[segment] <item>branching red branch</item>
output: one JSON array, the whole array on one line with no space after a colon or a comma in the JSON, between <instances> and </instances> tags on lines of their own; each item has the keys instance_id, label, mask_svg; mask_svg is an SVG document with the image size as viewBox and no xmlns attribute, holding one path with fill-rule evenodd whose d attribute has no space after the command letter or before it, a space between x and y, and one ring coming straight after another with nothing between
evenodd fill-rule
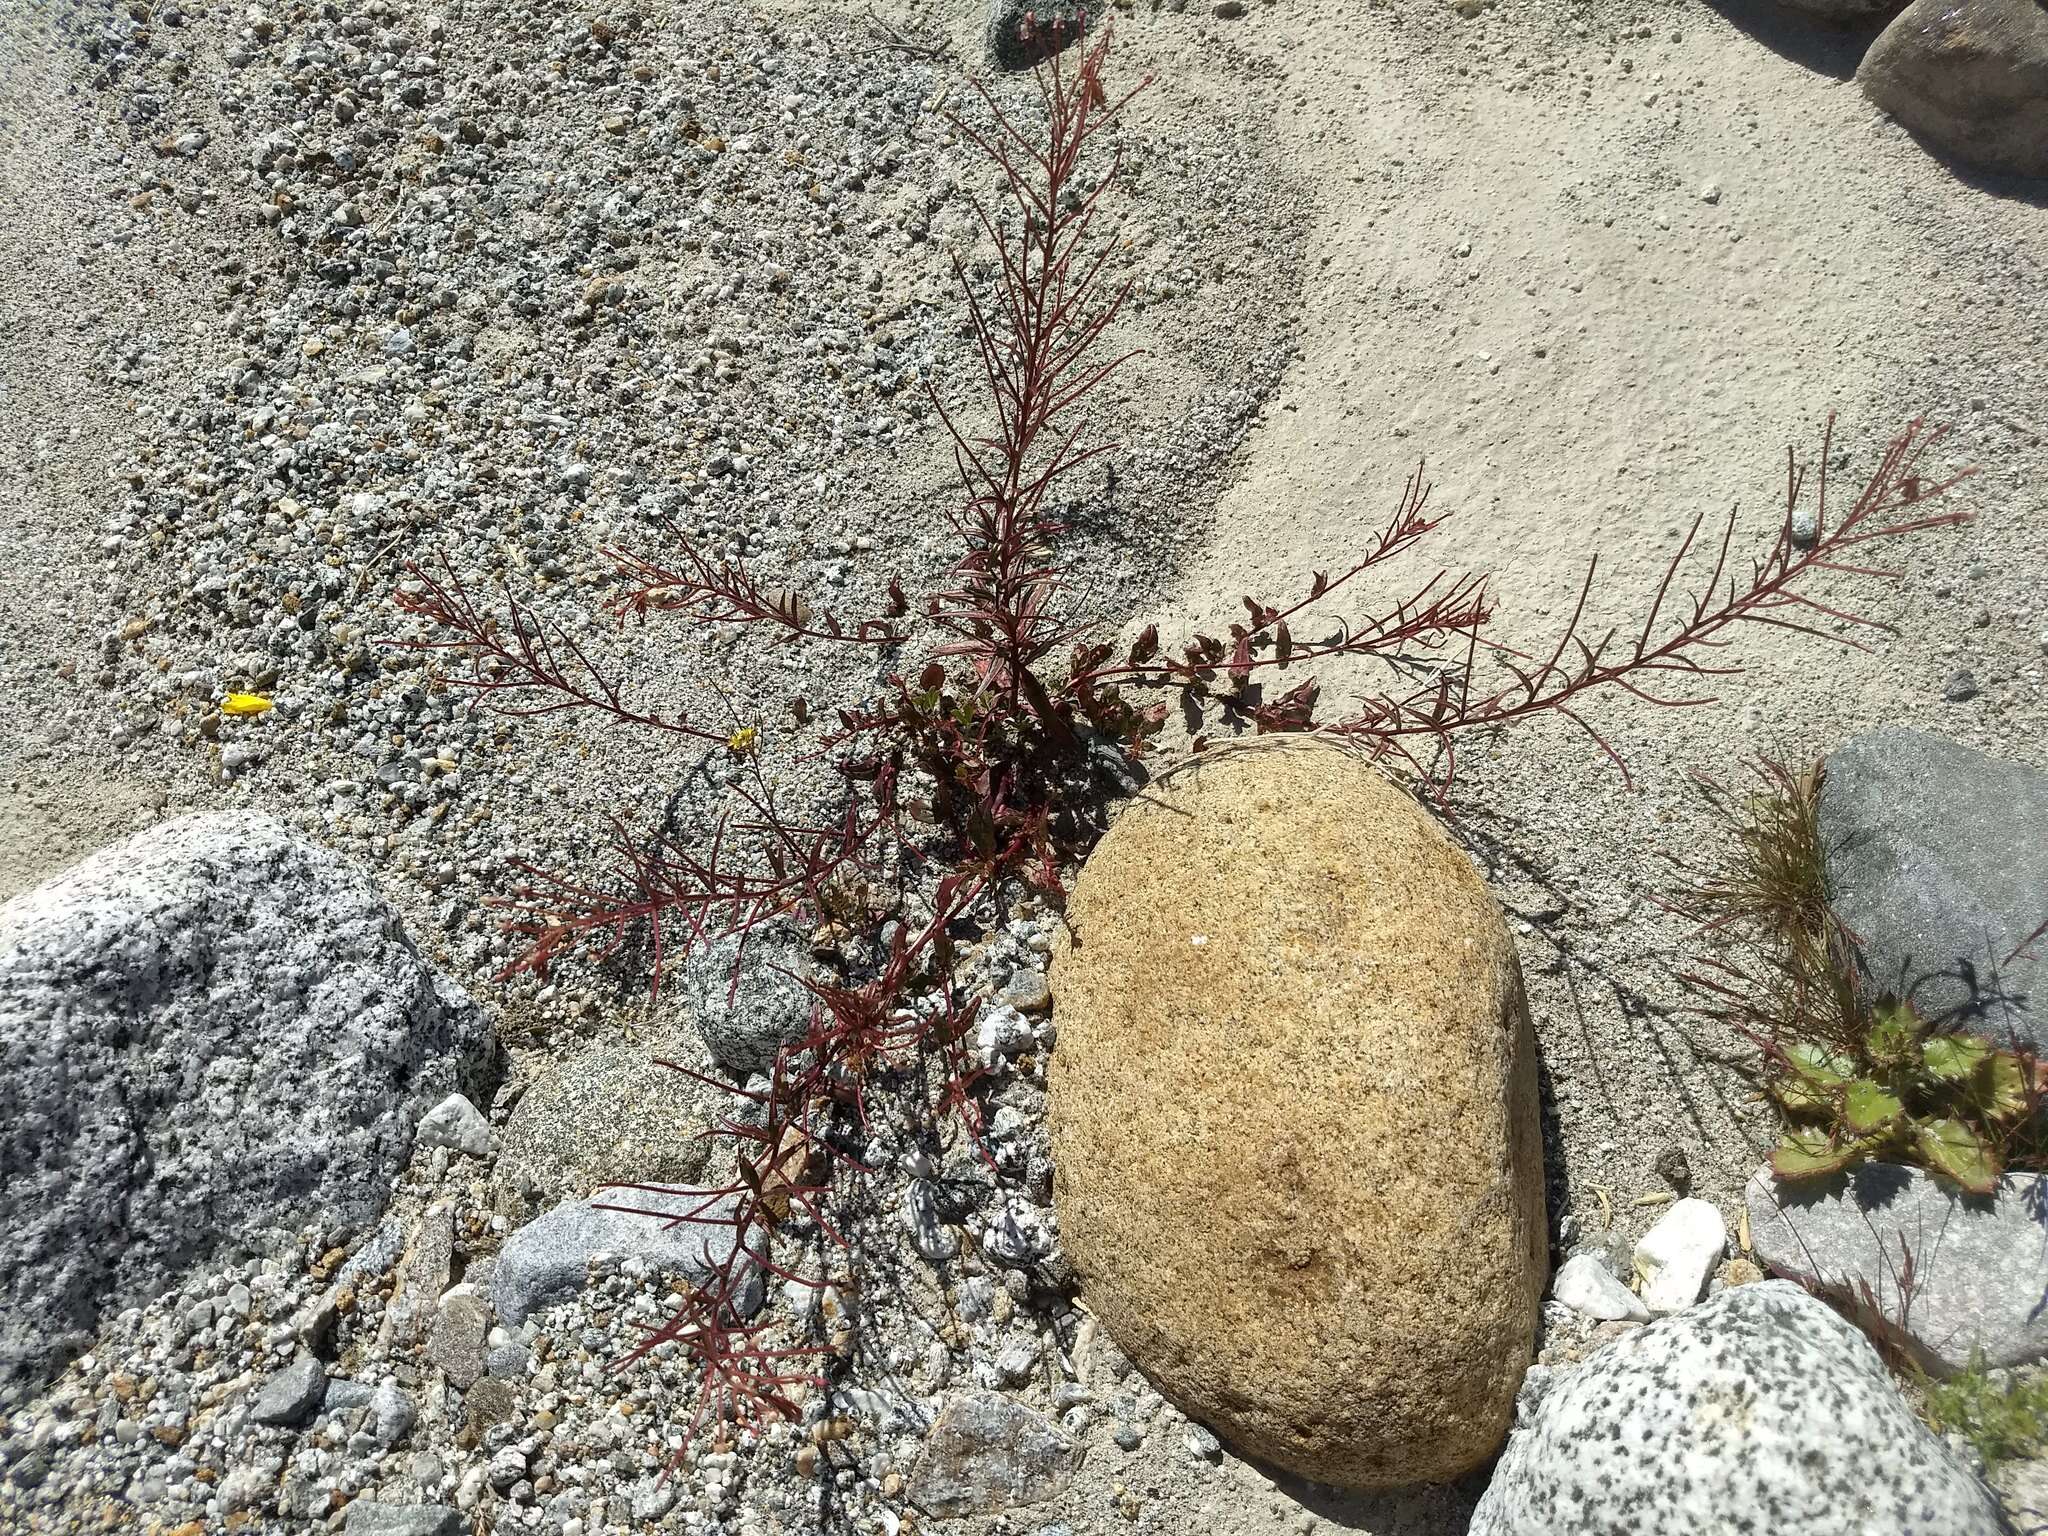
<instances>
[{"instance_id":1,"label":"branching red branch","mask_svg":"<svg viewBox=\"0 0 2048 1536\"><path fill-rule=\"evenodd\" d=\"M619 720L723 745L728 734L693 725L682 712L666 718L629 706L619 682L608 676L564 627L544 621L529 607L506 595L506 623L479 609L445 555L437 578L416 563L407 566L419 590L397 589L393 599L402 612L425 620L446 637L391 640L397 648L451 653L468 661L469 672L447 674L447 682L491 697L498 711L513 716L539 716L571 711L593 710ZM503 701L512 695L537 694L543 701L528 706Z\"/></svg>"},{"instance_id":2,"label":"branching red branch","mask_svg":"<svg viewBox=\"0 0 2048 1536\"><path fill-rule=\"evenodd\" d=\"M878 806L865 815L850 805L842 821L831 827L808 827L786 823L771 807L737 790L757 818L735 824L729 816L719 821L706 852L700 854L670 837L638 837L617 818L611 818L616 866L610 884L596 884L568 878L526 863L518 866L530 881L494 903L509 912L506 928L527 946L501 974L501 979L525 972L545 976L552 964L574 949L594 964L609 958L644 925L651 943L651 986L657 994L669 953L738 936L743 950L748 936L764 924L815 900L830 880L865 864L891 814ZM736 855L729 852L728 839L735 831L748 840ZM679 925L682 942L672 942Z\"/></svg>"},{"instance_id":3,"label":"branching red branch","mask_svg":"<svg viewBox=\"0 0 2048 1536\"><path fill-rule=\"evenodd\" d=\"M1683 603L1683 615L1659 631L1666 605L1702 528L1697 516L1668 565L1634 637L1622 643L1616 628L1589 642L1582 629L1599 562L1591 561L1570 618L1546 659L1529 667L1503 661L1514 680L1482 694L1474 691L1472 653L1461 667L1406 695L1373 698L1354 716L1330 729L1389 748L1404 737L1425 736L1441 741L1454 731L1504 724L1534 713L1555 712L1584 729L1619 766L1620 756L1574 708L1578 695L1612 687L1659 707L1696 707L1717 701L1710 691L1673 695L1657 689L1662 678L1698 681L1734 675L1743 669L1738 660L1713 664L1699 653L1725 648L1731 628L1746 623L1767 625L1862 649L1856 636L1821 627L1822 619L1874 630L1889 626L1798 590L1800 582L1820 571L1890 579L1899 573L1843 561L1848 549L1966 522L1970 515L1962 510L1900 519L1903 510L1938 496L1972 473L1969 469L1929 487L1915 473L1924 452L1945 434L1916 421L1892 441L1849 512L1832 527L1828 522L1826 463L1832 451L1832 414L1823 437L1812 547L1800 552L1793 534L1806 476L1790 454L1786 507L1773 544L1742 579L1729 568L1736 514L1725 523L1709 575Z\"/></svg>"},{"instance_id":4,"label":"branching red branch","mask_svg":"<svg viewBox=\"0 0 2048 1536\"><path fill-rule=\"evenodd\" d=\"M927 391L952 444L967 503L950 515L965 552L953 567L953 585L934 599L928 617L954 639L934 654L967 658L981 680L1058 737L1070 735L1064 716L1034 669L1079 630L1058 616L1055 600L1062 572L1050 553L1064 525L1046 509L1055 482L1110 450L1111 444L1084 445L1085 422L1066 427L1060 419L1117 370L1130 354L1095 363L1090 355L1125 303L1129 282L1100 298L1113 240L1089 250L1090 228L1121 156L1084 192L1076 188L1083 151L1118 116L1136 90L1111 104L1100 80L1110 41L1107 34L1085 48L1071 73L1056 52L1038 71L1046 127L1042 138L1021 128L982 84L975 86L996 127L987 132L956 116L952 124L998 168L1010 208L1004 218L976 199L975 212L1000 266L993 308L978 293L963 267L958 272L996 430L971 437L928 382Z\"/></svg>"},{"instance_id":5,"label":"branching red branch","mask_svg":"<svg viewBox=\"0 0 2048 1536\"><path fill-rule=\"evenodd\" d=\"M764 589L743 560L711 560L670 521L665 529L683 554L682 567L660 564L618 547L603 549L632 589L612 605L615 616L637 615L644 620L650 612L681 612L702 623L770 624L781 629L784 643L805 639L875 645L896 644L902 637L887 621L876 619L863 620L850 631L830 611L816 610L794 589ZM897 615L908 611L899 586L892 582L892 606Z\"/></svg>"}]
</instances>

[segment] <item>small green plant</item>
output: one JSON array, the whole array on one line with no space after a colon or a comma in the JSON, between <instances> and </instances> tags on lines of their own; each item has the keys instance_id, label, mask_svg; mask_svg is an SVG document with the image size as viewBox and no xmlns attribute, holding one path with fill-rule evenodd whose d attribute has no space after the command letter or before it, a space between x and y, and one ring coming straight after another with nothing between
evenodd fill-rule
<instances>
[{"instance_id":1,"label":"small green plant","mask_svg":"<svg viewBox=\"0 0 2048 1536\"><path fill-rule=\"evenodd\" d=\"M1873 1010L1853 1052L1820 1040L1797 1040L1772 1048L1777 1067L1767 1088L1790 1122L1771 1160L1780 1177L1794 1178L1827 1174L1868 1159L1914 1161L1971 1193L1991 1193L2000 1175L2006 1146L2036 1113L2036 1064L1975 1036L1933 1032L1908 1004L1889 1002Z\"/></svg>"},{"instance_id":2,"label":"small green plant","mask_svg":"<svg viewBox=\"0 0 2048 1536\"><path fill-rule=\"evenodd\" d=\"M1989 1470L2002 1462L2038 1453L2048 1441L2048 1375L2035 1375L2023 1380L2004 1372L1996 1380L1979 1355L1974 1355L1967 1369L1946 1381L1922 1381L1925 1420L1938 1433L1958 1433L1970 1442Z\"/></svg>"},{"instance_id":3,"label":"small green plant","mask_svg":"<svg viewBox=\"0 0 2048 1536\"><path fill-rule=\"evenodd\" d=\"M1692 882L1673 904L1717 943L1705 971L1684 978L1707 1002L1707 1011L1752 1040L1761 1051L1760 1085L1786 1121L1771 1166L1784 1179L1819 1177L1872 1159L1914 1163L1970 1193L1990 1194L2006 1166L2044 1166L2040 1105L2048 1078L2038 1060L1976 1036L1933 1028L1907 1001L1866 995L1858 982L1854 938L1829 906L1818 810L1819 766L1799 774L1768 761L1759 765L1760 789L1739 798L1719 786L1708 787L1734 834L1717 867Z\"/></svg>"}]
</instances>

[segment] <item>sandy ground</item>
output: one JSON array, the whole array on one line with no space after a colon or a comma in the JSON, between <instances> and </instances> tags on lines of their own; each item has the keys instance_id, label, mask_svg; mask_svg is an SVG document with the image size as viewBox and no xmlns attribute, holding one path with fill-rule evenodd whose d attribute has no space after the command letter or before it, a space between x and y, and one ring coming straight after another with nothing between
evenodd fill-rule
<instances>
[{"instance_id":1,"label":"sandy ground","mask_svg":"<svg viewBox=\"0 0 2048 1536\"><path fill-rule=\"evenodd\" d=\"M1468 22L1440 4L1281 0L1234 22L1160 10L1120 17L1127 67L1174 78L1150 100L1231 123L1308 186L1315 210L1298 303L1300 352L1210 504L1186 508L1176 579L1148 600L1157 617L1209 622L1249 593L1278 598L1371 534L1421 457L1452 520L1378 592L1448 565L1496 573L1505 638L1554 635L1597 551L1596 619L1626 620L1694 515L1739 505L1759 546L1776 514L1787 442L1810 451L1830 410L1852 475L1911 416L1954 424L1939 462L1982 469L1954 495L1977 521L1912 546L1902 586L1865 592L1861 606L1900 630L1862 655L1759 629L1719 709L1677 712L1606 700L1593 713L1635 776L1632 789L1569 727L1540 723L1469 751L1452 809L1518 925L1544 1052L1557 1211L1626 1242L1655 1216L1657 1154L1683 1147L1700 1192L1734 1215L1757 1133L1731 1077L1700 1059L1730 1043L1700 1036L1677 1008L1686 936L1651 898L1713 833L1690 776L1738 777L1745 757L1809 758L1863 727L1905 723L2047 768L2048 396L2048 189L1964 175L1872 111L1850 78L1865 34L1812 28L1768 5L1505 4ZM174 758L114 759L87 680L100 637L122 608L103 573L99 539L134 424L134 392L109 380L108 328L175 338L199 303L203 264L162 265L88 231L120 136L84 108L62 7L28 4L0 34L0 344L0 897L157 813L231 797ZM1336 1504L1232 1462L1221 1478L1160 1491L1188 1532L1460 1530L1468 1490ZM890 20L974 52L980 10L957 0L932 12L885 5ZM1943 685L1957 667L1975 673L1978 696L1951 704Z\"/></svg>"},{"instance_id":2,"label":"sandy ground","mask_svg":"<svg viewBox=\"0 0 2048 1536\"><path fill-rule=\"evenodd\" d=\"M1850 78L1861 34L1813 32L1768 7L1504 6L1473 25L1407 7L1366 12L1333 3L1273 7L1232 39L1282 64L1281 160L1315 179L1323 208L1309 262L1303 355L1257 432L1167 613L1224 614L1243 592L1276 595L1371 534L1419 457L1453 517L1383 590L1449 565L1495 572L1503 639L1553 637L1597 552L1593 632L1637 614L1687 524L1739 504L1759 552L1782 505L1785 445L1813 457L1829 410L1852 477L1910 417L1954 426L1930 464L1981 471L1952 495L1977 521L1904 550L1900 586L1865 585L1859 608L1899 627L1866 655L1760 627L1741 639L1751 669L1713 710L1660 711L1620 698L1589 711L1632 768L1633 792L1583 735L1551 723L1506 734L1468 761L1453 802L1510 909L1529 921L1522 943L1563 1148L1564 1201L1597 1231L1607 1193L1630 1235L1656 1213L1629 1203L1666 1188L1648 1165L1668 1144L1686 1149L1701 1193L1728 1208L1757 1158L1725 1073L1699 1065L1694 1049L1726 1050L1672 1014L1685 933L1649 900L1713 830L1688 777L1740 778L1745 757L1807 761L1861 728L1905 723L2036 765L2044 763L2042 657L2048 629L2048 506L2042 494L2044 395L2026 360L2048 349L2048 193L1961 176L1868 107ZM1976 699L1946 703L1943 682L1960 666L1978 677Z\"/></svg>"}]
</instances>

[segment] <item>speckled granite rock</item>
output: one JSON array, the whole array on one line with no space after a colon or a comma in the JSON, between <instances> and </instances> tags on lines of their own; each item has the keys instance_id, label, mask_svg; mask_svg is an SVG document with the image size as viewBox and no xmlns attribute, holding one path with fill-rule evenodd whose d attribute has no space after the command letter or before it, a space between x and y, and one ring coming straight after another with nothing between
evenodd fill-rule
<instances>
[{"instance_id":1,"label":"speckled granite rock","mask_svg":"<svg viewBox=\"0 0 2048 1536\"><path fill-rule=\"evenodd\" d=\"M681 1073L658 1065L658 1059L694 1059L694 1043L665 1039L644 1044L606 1046L583 1053L543 1073L520 1099L498 1139L499 1157L493 1176L496 1208L516 1223L567 1198L587 1196L608 1182L685 1186L699 1182L711 1150L704 1133L737 1103Z\"/></svg>"},{"instance_id":2,"label":"speckled granite rock","mask_svg":"<svg viewBox=\"0 0 2048 1536\"><path fill-rule=\"evenodd\" d=\"M484 1092L494 1050L488 1019L420 956L368 874L264 815L221 811L169 821L103 851L0 908L0 1243L0 1395L30 1385L87 1340L104 1309L169 1289L187 1266L316 1212L338 1221L373 1222L381 1213L423 1111L456 1088Z\"/></svg>"},{"instance_id":3,"label":"speckled granite rock","mask_svg":"<svg viewBox=\"0 0 2048 1536\"><path fill-rule=\"evenodd\" d=\"M1474 1514L1468 1536L1626 1536L1683 1531L1688 1536L1873 1536L1996 1536L2002 1528L1993 1495L1919 1422L1866 1339L1827 1306L1786 1281L1737 1287L1692 1310L1631 1333L1550 1387L1512 1437Z\"/></svg>"},{"instance_id":4,"label":"speckled granite rock","mask_svg":"<svg viewBox=\"0 0 2048 1536\"><path fill-rule=\"evenodd\" d=\"M813 999L796 978L811 974L814 968L806 941L785 921L762 924L743 938L730 935L689 948L671 972L705 1046L718 1064L738 1074L768 1071L779 1049L801 1038L808 1026Z\"/></svg>"},{"instance_id":5,"label":"speckled granite rock","mask_svg":"<svg viewBox=\"0 0 2048 1536\"><path fill-rule=\"evenodd\" d=\"M1889 1164L1869 1164L1830 1179L1785 1183L1763 1168L1751 1178L1746 1194L1754 1252L1777 1274L1873 1302L1927 1368L1941 1374L1968 1366L1974 1350L1993 1368L2048 1358L2048 1225L2048 1176L2010 1175L1993 1198L1964 1197L1919 1169Z\"/></svg>"}]
</instances>

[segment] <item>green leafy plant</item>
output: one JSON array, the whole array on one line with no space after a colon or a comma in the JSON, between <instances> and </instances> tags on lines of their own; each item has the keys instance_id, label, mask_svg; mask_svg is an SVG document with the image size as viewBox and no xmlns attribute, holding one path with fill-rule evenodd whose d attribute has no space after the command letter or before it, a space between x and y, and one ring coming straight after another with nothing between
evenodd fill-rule
<instances>
[{"instance_id":1,"label":"green leafy plant","mask_svg":"<svg viewBox=\"0 0 2048 1536\"><path fill-rule=\"evenodd\" d=\"M1995 1375L1985 1367L1981 1354L1976 1354L1966 1370L1945 1381L1922 1380L1923 1415L1935 1432L1960 1434L1970 1442L1989 1469L2013 1459L2038 1453L2048 1441L2048 1375L2036 1375L2022 1379L2005 1372Z\"/></svg>"},{"instance_id":2,"label":"green leafy plant","mask_svg":"<svg viewBox=\"0 0 2048 1536\"><path fill-rule=\"evenodd\" d=\"M1854 937L1828 904L1824 852L1817 811L1819 767L1795 774L1779 763L1758 764L1761 788L1739 797L1714 784L1708 789L1733 832L1720 861L1671 902L1717 944L1704 970L1684 977L1715 1015L1758 1045L1761 1086L1786 1123L1771 1164L1782 1179L1818 1178L1873 1159L1915 1163L1969 1193L1989 1193L2008 1166L2041 1166L2044 1159L2040 1106L2048 1077L2036 1058L1973 1035L1935 1029L1900 999L1866 996L1858 982Z\"/></svg>"},{"instance_id":3,"label":"green leafy plant","mask_svg":"<svg viewBox=\"0 0 2048 1536\"><path fill-rule=\"evenodd\" d=\"M1768 1077L1768 1090L1789 1121L1771 1164L1782 1178L1824 1175L1868 1159L1913 1161L1971 1193L1990 1193L2001 1174L2006 1144L2037 1113L2037 1064L1976 1036L1933 1032L1906 1003L1889 1002L1871 1011L1856 1051L1817 1040L1796 1040L1772 1049L1778 1069Z\"/></svg>"}]
</instances>

